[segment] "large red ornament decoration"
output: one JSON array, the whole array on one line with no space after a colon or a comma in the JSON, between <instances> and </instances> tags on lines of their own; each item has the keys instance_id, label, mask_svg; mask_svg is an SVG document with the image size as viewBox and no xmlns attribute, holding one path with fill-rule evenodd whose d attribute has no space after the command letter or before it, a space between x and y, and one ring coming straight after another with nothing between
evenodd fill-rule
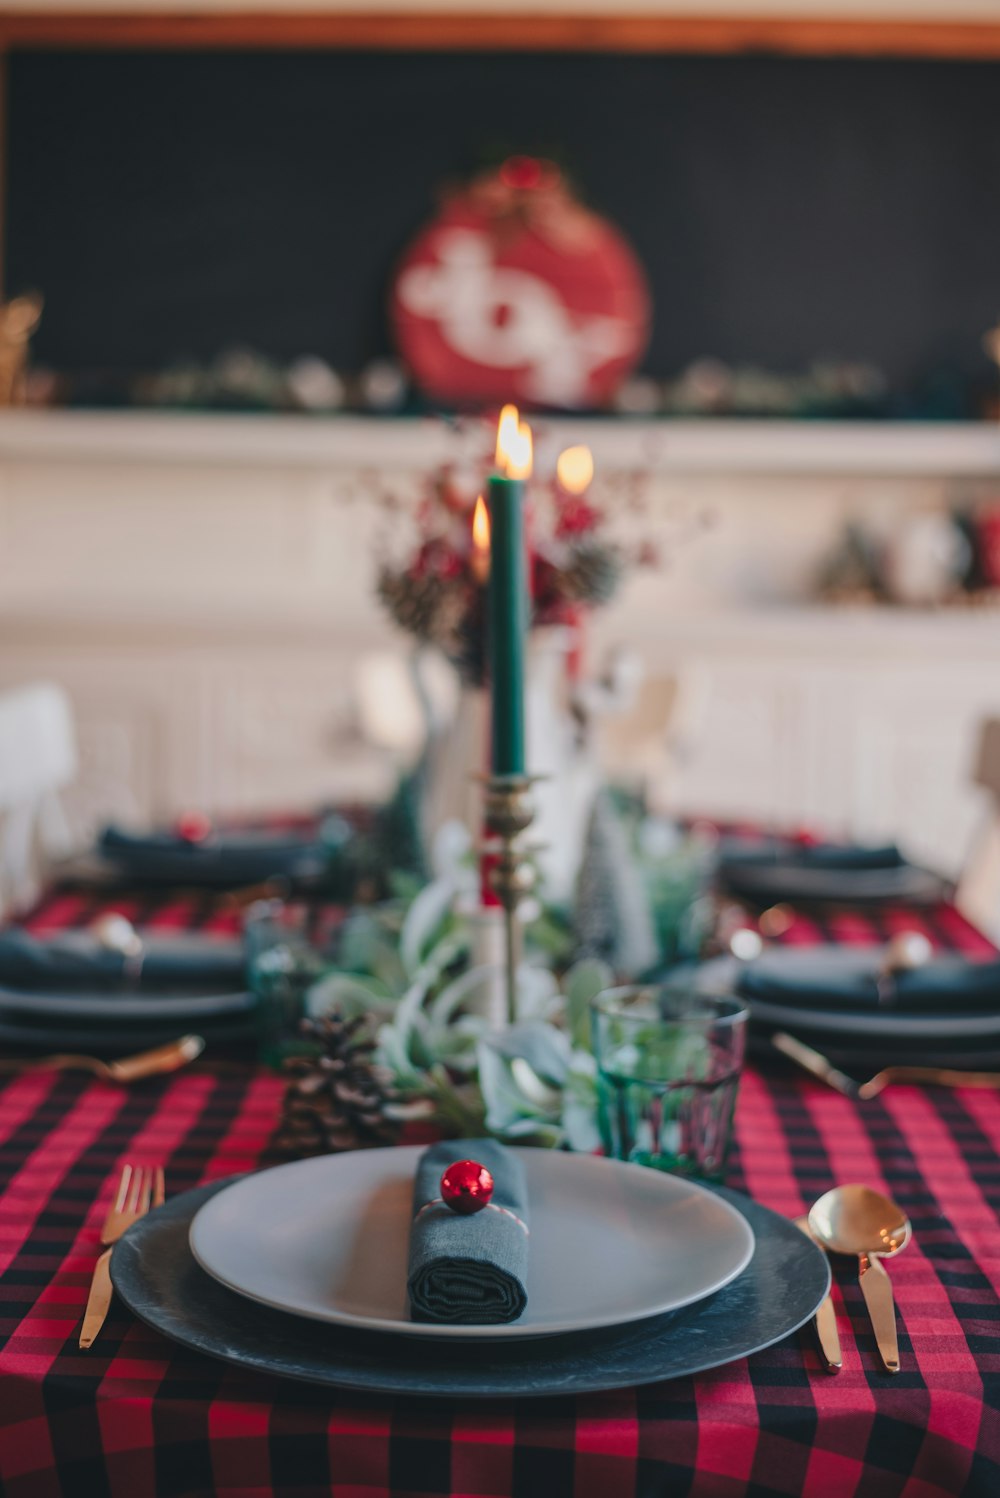
<instances>
[{"instance_id":1,"label":"large red ornament decoration","mask_svg":"<svg viewBox=\"0 0 1000 1498\"><path fill-rule=\"evenodd\" d=\"M435 219L420 232L402 260L392 287L390 310L400 354L419 389L437 402L464 407L508 402L561 409L597 408L606 405L644 353L649 334L650 302L645 276L631 248L616 228L575 200L564 178L551 163L514 157L449 198Z\"/></svg>"}]
</instances>

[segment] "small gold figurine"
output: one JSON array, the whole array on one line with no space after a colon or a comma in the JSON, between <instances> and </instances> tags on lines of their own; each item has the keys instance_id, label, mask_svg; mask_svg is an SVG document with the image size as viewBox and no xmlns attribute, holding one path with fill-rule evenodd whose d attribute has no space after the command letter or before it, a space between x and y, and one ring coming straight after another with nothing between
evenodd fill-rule
<instances>
[{"instance_id":1,"label":"small gold figurine","mask_svg":"<svg viewBox=\"0 0 1000 1498\"><path fill-rule=\"evenodd\" d=\"M31 292L0 303L0 406L22 405L25 401L27 357L29 340L39 324L43 307L43 298L40 293Z\"/></svg>"},{"instance_id":2,"label":"small gold figurine","mask_svg":"<svg viewBox=\"0 0 1000 1498\"><path fill-rule=\"evenodd\" d=\"M1000 367L1000 324L984 333L982 341L984 350L995 363Z\"/></svg>"}]
</instances>

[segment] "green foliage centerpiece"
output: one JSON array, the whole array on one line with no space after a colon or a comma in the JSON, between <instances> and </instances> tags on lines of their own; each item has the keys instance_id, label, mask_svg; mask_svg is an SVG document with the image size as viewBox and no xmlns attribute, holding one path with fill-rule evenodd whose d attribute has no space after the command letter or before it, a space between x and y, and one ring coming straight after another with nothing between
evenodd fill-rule
<instances>
[{"instance_id":1,"label":"green foliage centerpiece","mask_svg":"<svg viewBox=\"0 0 1000 1498\"><path fill-rule=\"evenodd\" d=\"M533 819L531 766L525 766L524 647L531 613L525 533L525 486L532 473L532 436L511 406L499 418L495 471L487 484L489 533L470 560L477 583L487 589L483 614L491 715L489 774L483 776L482 844L437 856L437 877L396 903L353 910L340 934L335 969L313 986L308 997L312 1040L320 1043L313 1068L296 1061L286 1103L286 1134L335 1149L344 1138L367 1144L381 1138L380 1122L422 1119L464 1137L482 1135L585 1150L597 1148L595 1062L590 1046L590 1002L616 979L653 972L664 955L642 878L631 863L627 837L611 800L602 794L594 805L575 921L544 912L534 895L534 865L526 835ZM475 922L498 914L503 924L503 958L484 962ZM371 1027L371 1062L361 1028ZM505 1002L497 1011L498 968Z\"/></svg>"},{"instance_id":2,"label":"green foliage centerpiece","mask_svg":"<svg viewBox=\"0 0 1000 1498\"><path fill-rule=\"evenodd\" d=\"M614 982L663 970L698 951L712 912L705 890L707 859L705 843L603 791L576 909L554 908L535 898L522 909L523 950L516 974L516 1022L498 1029L493 1002L497 973L495 965L477 960L475 905L479 880L476 853L460 823L444 828L431 855L431 882L397 872L392 900L353 908L340 928L329 969L309 987L306 1047L317 1052L315 1082L294 1062L290 1106L304 1114L303 1088L328 1092L337 1064L316 1045L317 1023L334 1014L339 1034L348 1026L353 1046L367 1036L374 1076L370 1084L350 1074L366 1100L381 1095L386 1119L398 1127L417 1120L459 1137L481 1136L582 1150L597 1148L595 1061L590 1048L590 1001ZM347 1135L344 1120L352 1099L338 1096L335 1104L283 1131L287 1147L307 1128L315 1148L384 1141L366 1115L363 1129Z\"/></svg>"}]
</instances>

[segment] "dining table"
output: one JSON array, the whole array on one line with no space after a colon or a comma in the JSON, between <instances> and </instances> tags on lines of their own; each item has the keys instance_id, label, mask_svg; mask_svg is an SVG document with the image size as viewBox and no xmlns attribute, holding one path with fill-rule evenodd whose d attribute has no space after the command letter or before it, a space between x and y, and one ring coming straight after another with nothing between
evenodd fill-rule
<instances>
[{"instance_id":1,"label":"dining table","mask_svg":"<svg viewBox=\"0 0 1000 1498\"><path fill-rule=\"evenodd\" d=\"M36 1069L0 1077L0 1492L7 1498L265 1498L649 1498L686 1494L722 1498L807 1495L811 1498L997 1498L1000 1487L1000 1093L989 1088L893 1085L869 1101L851 1100L777 1057L750 1060L741 1082L727 1184L793 1219L835 1183L862 1182L891 1195L912 1221L913 1243L892 1264L902 1368L894 1377L881 1368L854 1261L835 1263L832 1293L843 1351L843 1371L828 1374L809 1326L762 1352L697 1375L584 1396L488 1399L385 1397L265 1376L175 1345L115 1303L93 1348L81 1352L78 1337L104 1216L124 1161L142 1159L164 1164L169 1195L279 1162L274 1140L284 1082L253 1058L209 1051L185 1071L124 1086L78 1073ZM868 943L918 929L940 950L987 956L994 946L949 903L917 908L890 905L791 910L780 941ZM54 889L23 922L37 934L86 925L111 908L145 928L236 932L240 914L219 894L178 891L110 898L106 892Z\"/></svg>"}]
</instances>

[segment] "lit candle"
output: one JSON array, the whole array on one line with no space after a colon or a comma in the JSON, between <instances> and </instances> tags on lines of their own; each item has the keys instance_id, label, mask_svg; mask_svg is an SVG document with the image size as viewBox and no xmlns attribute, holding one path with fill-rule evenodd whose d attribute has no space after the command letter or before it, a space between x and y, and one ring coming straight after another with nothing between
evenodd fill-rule
<instances>
[{"instance_id":1,"label":"lit candle","mask_svg":"<svg viewBox=\"0 0 1000 1498\"><path fill-rule=\"evenodd\" d=\"M479 494L474 511L472 525L471 571L476 581L482 586L488 581L490 573L490 523L489 514L483 496Z\"/></svg>"},{"instance_id":2,"label":"lit candle","mask_svg":"<svg viewBox=\"0 0 1000 1498\"><path fill-rule=\"evenodd\" d=\"M594 463L590 449L585 446L577 446L563 450L559 455L557 462L557 477L560 487L567 493L574 496L579 496L586 492L594 477Z\"/></svg>"},{"instance_id":3,"label":"lit candle","mask_svg":"<svg viewBox=\"0 0 1000 1498\"><path fill-rule=\"evenodd\" d=\"M594 478L594 460L590 450L585 444L564 449L559 455L556 467L557 485L562 501L566 502L567 510L572 509L572 501L582 499ZM568 679L575 683L581 679L583 668L583 615L578 612L572 620L572 641L566 660Z\"/></svg>"},{"instance_id":4,"label":"lit candle","mask_svg":"<svg viewBox=\"0 0 1000 1498\"><path fill-rule=\"evenodd\" d=\"M530 429L520 421L516 407L506 406L500 414L496 452L497 472L491 476L488 487L490 528L489 655L492 698L491 768L494 775L520 775L524 773L524 671L528 608L524 540L524 483L532 471L532 442Z\"/></svg>"}]
</instances>

